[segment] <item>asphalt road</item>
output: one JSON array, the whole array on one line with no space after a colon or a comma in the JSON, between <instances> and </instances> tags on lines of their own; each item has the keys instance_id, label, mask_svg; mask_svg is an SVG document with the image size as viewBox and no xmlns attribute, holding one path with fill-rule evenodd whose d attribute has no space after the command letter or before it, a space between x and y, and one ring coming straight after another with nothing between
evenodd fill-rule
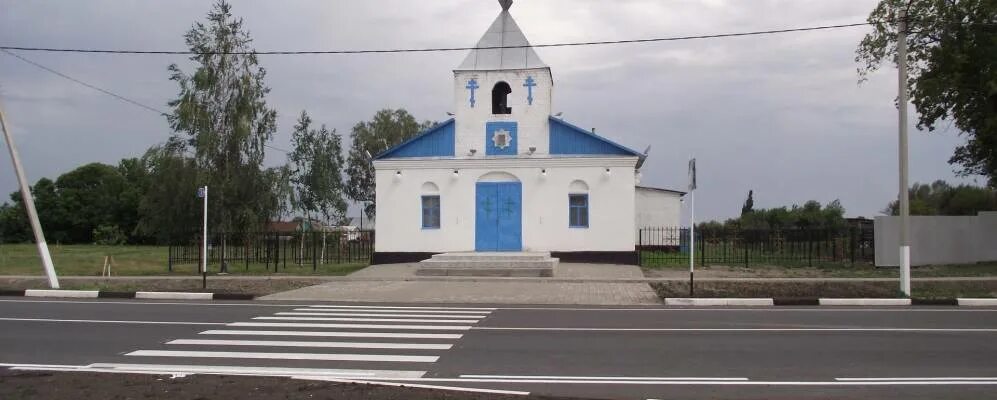
<instances>
[{"instance_id":1,"label":"asphalt road","mask_svg":"<svg viewBox=\"0 0 997 400\"><path fill-rule=\"evenodd\" d=\"M0 363L7 367L57 370L148 371L159 373L243 373L360 380L519 391L550 395L624 399L707 398L789 399L812 398L858 399L873 398L997 398L997 308L869 308L787 307L775 308L590 308L380 304L374 305L318 303L98 301L0 298Z\"/></svg>"}]
</instances>

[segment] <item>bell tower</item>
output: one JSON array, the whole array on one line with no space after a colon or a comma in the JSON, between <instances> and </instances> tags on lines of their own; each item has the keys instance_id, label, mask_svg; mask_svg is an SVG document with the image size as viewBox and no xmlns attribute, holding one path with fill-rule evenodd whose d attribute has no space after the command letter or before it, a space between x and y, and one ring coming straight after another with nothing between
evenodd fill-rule
<instances>
[{"instance_id":1,"label":"bell tower","mask_svg":"<svg viewBox=\"0 0 997 400\"><path fill-rule=\"evenodd\" d=\"M551 113L553 81L550 69L538 56L509 12L514 0L499 0L502 11L464 60L454 71L456 133L455 138L455 156L460 157L480 157L484 156L525 157L549 154L549 117Z\"/></svg>"}]
</instances>

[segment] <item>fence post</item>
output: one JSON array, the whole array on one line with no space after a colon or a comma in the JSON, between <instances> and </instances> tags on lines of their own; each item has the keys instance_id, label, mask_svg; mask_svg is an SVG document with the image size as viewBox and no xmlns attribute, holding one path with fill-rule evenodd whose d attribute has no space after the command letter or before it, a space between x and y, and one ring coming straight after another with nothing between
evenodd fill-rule
<instances>
[{"instance_id":1,"label":"fence post","mask_svg":"<svg viewBox=\"0 0 997 400\"><path fill-rule=\"evenodd\" d=\"M745 268L748 268L750 264L749 261L749 250L748 246L747 233L742 231L741 233L742 241L742 245L744 249L744 262Z\"/></svg>"},{"instance_id":2,"label":"fence post","mask_svg":"<svg viewBox=\"0 0 997 400\"><path fill-rule=\"evenodd\" d=\"M225 235L224 233L220 233L221 252L220 255L220 272L227 272L227 267L225 263L226 249L227 245Z\"/></svg>"},{"instance_id":3,"label":"fence post","mask_svg":"<svg viewBox=\"0 0 997 400\"><path fill-rule=\"evenodd\" d=\"M813 242L813 232L812 230L808 230L808 253L807 251L808 259L808 267L812 268L812 264Z\"/></svg>"},{"instance_id":4,"label":"fence post","mask_svg":"<svg viewBox=\"0 0 997 400\"><path fill-rule=\"evenodd\" d=\"M312 257L313 271L317 271L318 259L318 255L317 232L313 231L312 234Z\"/></svg>"},{"instance_id":5,"label":"fence post","mask_svg":"<svg viewBox=\"0 0 997 400\"><path fill-rule=\"evenodd\" d=\"M855 261L855 246L856 242L855 227L849 227L849 236L850 258L850 263L852 267L854 267Z\"/></svg>"},{"instance_id":6,"label":"fence post","mask_svg":"<svg viewBox=\"0 0 997 400\"><path fill-rule=\"evenodd\" d=\"M171 272L173 271L173 251L174 247L171 241L168 248L168 271Z\"/></svg>"}]
</instances>

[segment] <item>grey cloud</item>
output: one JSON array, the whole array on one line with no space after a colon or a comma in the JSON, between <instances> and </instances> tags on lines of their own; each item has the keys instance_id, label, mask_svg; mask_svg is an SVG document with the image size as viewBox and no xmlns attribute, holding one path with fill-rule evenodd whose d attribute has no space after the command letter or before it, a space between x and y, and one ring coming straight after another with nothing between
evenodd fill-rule
<instances>
[{"instance_id":1,"label":"grey cloud","mask_svg":"<svg viewBox=\"0 0 997 400\"><path fill-rule=\"evenodd\" d=\"M763 207L839 198L852 215L875 215L896 193L895 87L893 71L885 70L858 86L853 51L865 29L854 29L745 38L632 45L538 49L539 54L552 68L556 82L555 111L563 111L566 119L641 151L648 143L654 147L643 172L644 183L683 189L686 159L693 154L701 161L697 214L709 219L736 215L748 189L756 190L756 205ZM281 113L274 146L287 148L294 121L301 109L346 136L353 125L383 107L405 107L421 119L443 120L452 107L452 70L465 54L445 53L341 56L261 56L272 91L269 101ZM161 117L0 55L0 90L31 180L55 176L90 160L113 163L123 157L136 156L171 133ZM864 21L876 0L837 1L815 0L619 0L517 1L512 13L533 43L691 35ZM415 2L400 0L364 1L302 1L234 0L234 13L243 17L258 50L293 50L472 46L499 11L494 1ZM184 49L182 34L209 9L203 0L161 2L96 0L85 2L0 0L0 33L3 43L44 46L155 49ZM119 56L21 53L53 68L162 109L177 91L164 68L173 61L191 70L184 56ZM962 139L955 133L913 133L911 141L912 180L954 179L947 158ZM15 190L14 175L0 166L0 195ZM269 152L268 164L283 163L284 154ZM0 165L10 165L4 153Z\"/></svg>"}]
</instances>

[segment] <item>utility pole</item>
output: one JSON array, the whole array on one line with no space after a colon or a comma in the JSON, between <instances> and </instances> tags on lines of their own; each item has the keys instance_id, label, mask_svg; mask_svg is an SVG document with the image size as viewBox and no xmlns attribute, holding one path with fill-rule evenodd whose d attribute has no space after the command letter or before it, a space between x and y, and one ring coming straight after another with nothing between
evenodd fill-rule
<instances>
[{"instance_id":1,"label":"utility pole","mask_svg":"<svg viewBox=\"0 0 997 400\"><path fill-rule=\"evenodd\" d=\"M899 252L900 260L900 289L904 296L910 297L911 293L910 264L909 207L908 174L908 125L907 64L907 14L905 8L900 8L898 20L899 24L897 42L898 80L899 142L899 196L900 230L899 234L900 242Z\"/></svg>"},{"instance_id":2,"label":"utility pole","mask_svg":"<svg viewBox=\"0 0 997 400\"><path fill-rule=\"evenodd\" d=\"M59 289L59 282L53 265L48 247L40 224L38 218L33 199L27 179L25 175L11 134L7 126L5 116L0 106L0 126L3 129L5 140L9 150L19 184L23 203L34 235L37 248L44 269L48 279L50 288L55 289Z\"/></svg>"}]
</instances>

